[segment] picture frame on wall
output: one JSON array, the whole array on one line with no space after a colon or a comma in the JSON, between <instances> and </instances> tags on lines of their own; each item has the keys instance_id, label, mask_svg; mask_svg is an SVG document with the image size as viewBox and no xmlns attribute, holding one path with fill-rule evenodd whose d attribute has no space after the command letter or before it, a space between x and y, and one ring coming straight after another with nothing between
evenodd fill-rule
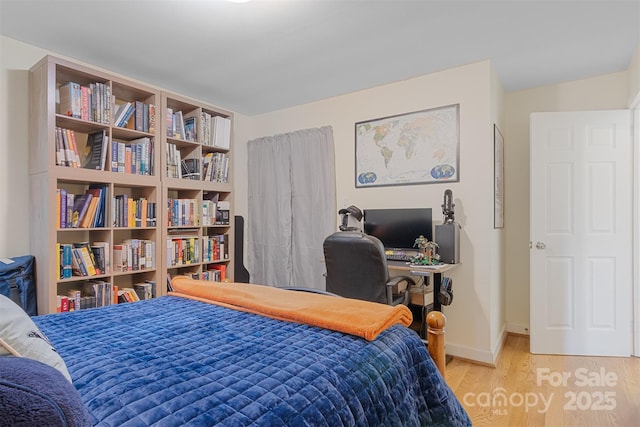
<instances>
[{"instance_id":1,"label":"picture frame on wall","mask_svg":"<svg viewBox=\"0 0 640 427\"><path fill-rule=\"evenodd\" d=\"M504 228L504 138L496 124L494 124L494 228Z\"/></svg>"},{"instance_id":2,"label":"picture frame on wall","mask_svg":"<svg viewBox=\"0 0 640 427\"><path fill-rule=\"evenodd\" d=\"M459 162L459 103L445 106L364 121L355 123L355 188L403 185L410 185L457 182L460 180Z\"/></svg>"}]
</instances>

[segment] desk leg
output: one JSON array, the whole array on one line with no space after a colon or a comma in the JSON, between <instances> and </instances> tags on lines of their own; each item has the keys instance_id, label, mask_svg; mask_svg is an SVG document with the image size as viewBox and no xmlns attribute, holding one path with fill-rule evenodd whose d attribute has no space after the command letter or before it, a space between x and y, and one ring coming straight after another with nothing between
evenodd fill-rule
<instances>
[{"instance_id":1,"label":"desk leg","mask_svg":"<svg viewBox=\"0 0 640 427\"><path fill-rule=\"evenodd\" d=\"M433 274L434 283L433 284L434 293L433 300L433 309L436 311L442 311L441 303L440 302L438 297L440 293L441 286L442 280L442 273L437 272Z\"/></svg>"},{"instance_id":2,"label":"desk leg","mask_svg":"<svg viewBox=\"0 0 640 427\"><path fill-rule=\"evenodd\" d=\"M427 332L426 317L428 313L428 306L424 304L423 304L421 308L421 312L420 333L420 337L425 340L427 339Z\"/></svg>"}]
</instances>

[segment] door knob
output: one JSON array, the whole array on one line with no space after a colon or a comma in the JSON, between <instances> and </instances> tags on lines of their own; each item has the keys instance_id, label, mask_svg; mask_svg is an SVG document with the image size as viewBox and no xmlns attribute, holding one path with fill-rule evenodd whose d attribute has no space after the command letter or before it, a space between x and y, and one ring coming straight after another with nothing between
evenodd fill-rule
<instances>
[{"instance_id":1,"label":"door knob","mask_svg":"<svg viewBox=\"0 0 640 427\"><path fill-rule=\"evenodd\" d=\"M541 242L537 242L536 244L536 248L540 250L547 248L545 244Z\"/></svg>"}]
</instances>

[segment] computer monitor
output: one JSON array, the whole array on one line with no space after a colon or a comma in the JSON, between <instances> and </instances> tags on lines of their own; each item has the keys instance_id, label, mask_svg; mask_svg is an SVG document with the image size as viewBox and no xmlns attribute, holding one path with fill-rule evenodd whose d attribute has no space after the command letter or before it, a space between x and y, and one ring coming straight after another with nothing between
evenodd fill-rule
<instances>
[{"instance_id":1,"label":"computer monitor","mask_svg":"<svg viewBox=\"0 0 640 427\"><path fill-rule=\"evenodd\" d=\"M414 245L416 239L421 235L425 236L429 241L433 241L432 208L391 208L389 209L364 209L364 229L365 233L377 237L383 244L386 249L408 250L406 249L418 250Z\"/></svg>"}]
</instances>

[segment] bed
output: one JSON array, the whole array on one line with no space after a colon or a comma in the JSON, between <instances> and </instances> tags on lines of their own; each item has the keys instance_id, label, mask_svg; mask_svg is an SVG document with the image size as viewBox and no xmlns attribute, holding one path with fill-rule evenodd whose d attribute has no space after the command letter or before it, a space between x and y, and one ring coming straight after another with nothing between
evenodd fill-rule
<instances>
[{"instance_id":1,"label":"bed","mask_svg":"<svg viewBox=\"0 0 640 427\"><path fill-rule=\"evenodd\" d=\"M378 426L471 425L468 416L445 382L418 335L401 324L398 317L381 320L372 327L356 326L351 319L365 317L346 300L347 331L340 331L340 322L323 320L322 327L284 318L281 309L294 300L300 302L293 316L323 315L329 306L348 299L263 287L269 295L253 293L252 284L222 284L218 294L229 299L215 302L215 295L201 292L205 284L187 279L182 284L173 280L178 292L150 300L89 310L35 317L34 322L49 338L64 362L94 425L105 426L249 426ZM257 314L252 302L245 304L247 298L266 303L267 313ZM378 312L384 305L361 302ZM229 288L242 290L242 295L228 295ZM313 306L320 298L322 307Z\"/></svg>"}]
</instances>

